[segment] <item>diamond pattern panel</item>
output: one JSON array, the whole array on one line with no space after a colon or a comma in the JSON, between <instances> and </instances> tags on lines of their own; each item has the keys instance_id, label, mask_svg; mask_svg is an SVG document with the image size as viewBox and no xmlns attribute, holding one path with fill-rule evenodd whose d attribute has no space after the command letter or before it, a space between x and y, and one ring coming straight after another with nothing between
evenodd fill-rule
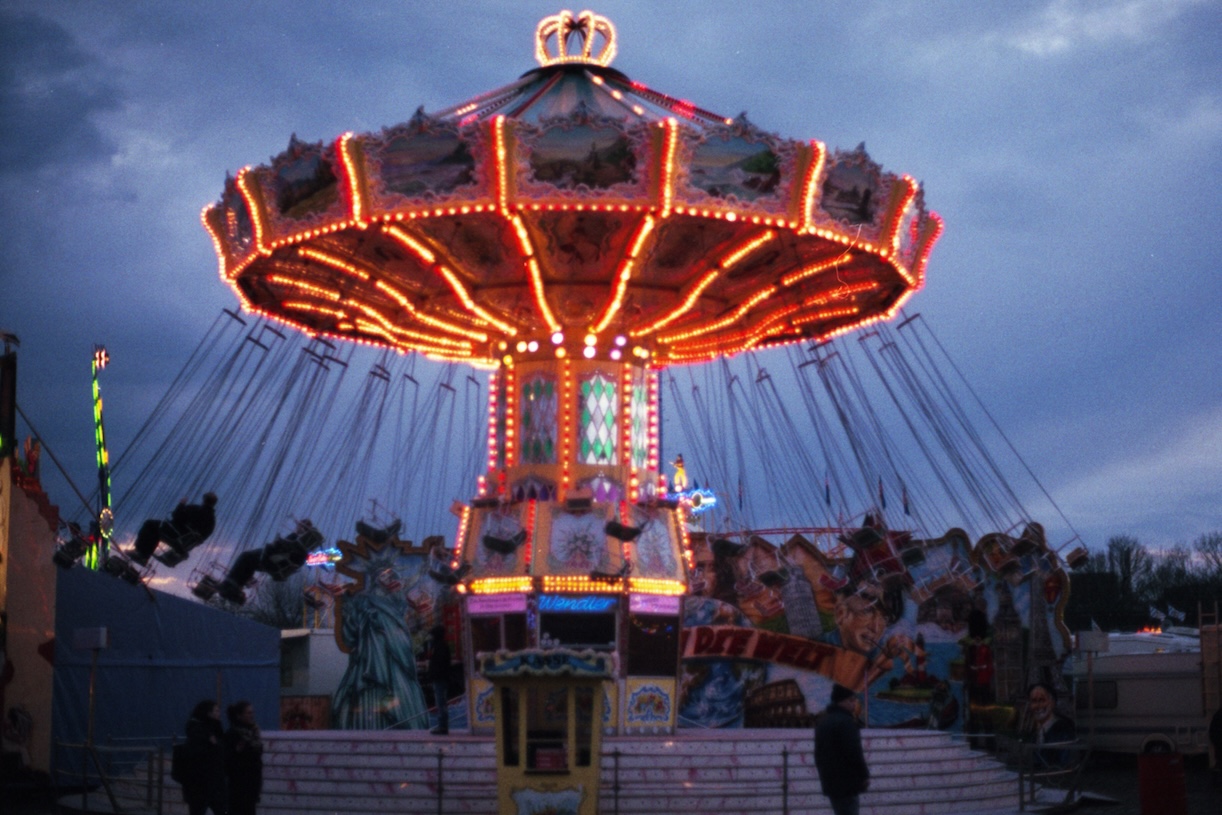
<instances>
[{"instance_id":1,"label":"diamond pattern panel","mask_svg":"<svg viewBox=\"0 0 1222 815\"><path fill-rule=\"evenodd\" d=\"M557 390L553 378L540 376L526 381L521 390L521 442L520 461L530 464L546 464L555 463L557 459L556 439L557 431Z\"/></svg>"},{"instance_id":2,"label":"diamond pattern panel","mask_svg":"<svg viewBox=\"0 0 1222 815\"><path fill-rule=\"evenodd\" d=\"M617 464L617 441L616 424L618 408L617 387L614 379L598 372L581 381L579 394L580 402L580 447L577 461L588 464Z\"/></svg>"}]
</instances>

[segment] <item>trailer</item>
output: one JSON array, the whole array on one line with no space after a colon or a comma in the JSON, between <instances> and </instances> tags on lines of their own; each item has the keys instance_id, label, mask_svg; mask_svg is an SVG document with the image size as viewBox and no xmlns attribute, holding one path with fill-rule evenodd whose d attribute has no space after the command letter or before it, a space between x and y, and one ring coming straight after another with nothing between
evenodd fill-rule
<instances>
[{"instance_id":1,"label":"trailer","mask_svg":"<svg viewBox=\"0 0 1222 815\"><path fill-rule=\"evenodd\" d=\"M1218 705L1218 628L1216 624L1198 629L1170 629L1164 632L1144 632L1079 635L1073 667L1078 734L1096 750L1121 753L1176 752L1187 755L1204 754L1209 751L1208 722Z\"/></svg>"}]
</instances>

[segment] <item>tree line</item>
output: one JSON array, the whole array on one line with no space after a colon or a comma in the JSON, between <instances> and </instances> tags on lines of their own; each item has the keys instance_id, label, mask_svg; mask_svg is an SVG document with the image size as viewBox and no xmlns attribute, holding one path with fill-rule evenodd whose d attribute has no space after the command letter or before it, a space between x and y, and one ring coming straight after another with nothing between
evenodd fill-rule
<instances>
[{"instance_id":1,"label":"tree line","mask_svg":"<svg viewBox=\"0 0 1222 815\"><path fill-rule=\"evenodd\" d=\"M1166 549L1149 549L1132 536L1122 535L1109 538L1105 550L1092 553L1086 562L1070 573L1070 597L1063 618L1072 632L1097 626L1105 631L1136 630L1144 627L1199 626L1198 610L1209 616L1222 601L1222 531L1200 535L1191 545L1179 544Z\"/></svg>"}]
</instances>

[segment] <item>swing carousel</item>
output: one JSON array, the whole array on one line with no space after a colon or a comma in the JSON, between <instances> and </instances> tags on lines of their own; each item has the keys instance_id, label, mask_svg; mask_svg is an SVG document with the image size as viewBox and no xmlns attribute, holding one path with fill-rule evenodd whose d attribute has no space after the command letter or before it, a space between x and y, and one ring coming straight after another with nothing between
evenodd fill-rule
<instances>
[{"instance_id":1,"label":"swing carousel","mask_svg":"<svg viewBox=\"0 0 1222 815\"><path fill-rule=\"evenodd\" d=\"M1037 523L972 541L961 528L931 540L887 528L882 478L870 512L771 544L758 534L705 532L694 515L715 493L669 483L661 455L660 393L673 372L781 346L810 350L819 370L842 422L854 411L833 388L838 362L825 350L835 337L892 319L924 282L928 257L943 227L915 179L883 170L863 149L831 150L817 140L786 139L649 87L610 67L617 48L613 25L590 11L542 20L535 34L537 67L505 86L375 133L345 133L332 142L291 142L286 152L227 178L221 199L201 216L219 257L219 273L248 313L297 330L332 349L352 343L487 370L487 445L474 497L452 507L459 520L453 546L432 545L429 570L456 608L471 731L491 734L498 720L521 720L525 769L543 771L590 765L591 715L612 733L669 733L682 726L809 724L806 707L821 703L832 680L876 695L886 724L963 722L950 703L991 705L1003 674L1007 699L1023 684L1023 649L1054 659L1068 580ZM391 595L396 534L386 527L339 546L337 569L357 581L347 597L376 588ZM556 737L516 680L567 677L581 683L566 708L585 739ZM959 641L993 642L986 680ZM897 491L908 515L908 482ZM335 630L345 628L342 596Z\"/></svg>"}]
</instances>

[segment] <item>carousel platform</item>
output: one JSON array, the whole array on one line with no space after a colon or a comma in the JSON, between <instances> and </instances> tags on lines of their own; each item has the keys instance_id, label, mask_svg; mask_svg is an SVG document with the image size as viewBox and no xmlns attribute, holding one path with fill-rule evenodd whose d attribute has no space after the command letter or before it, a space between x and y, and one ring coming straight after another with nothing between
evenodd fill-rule
<instances>
[{"instance_id":1,"label":"carousel platform","mask_svg":"<svg viewBox=\"0 0 1222 815\"><path fill-rule=\"evenodd\" d=\"M342 812L346 815L465 813L497 813L496 748L492 738L461 735L432 736L424 732L266 731L265 785L260 814L305 815ZM600 812L612 815L695 812L725 815L810 815L830 813L814 767L812 732L798 729L745 730L685 731L675 736L605 737L601 758ZM870 792L862 797L862 815L920 815L924 813L1019 813L1019 778L989 754L972 750L960 739L935 731L865 730L864 741L873 776ZM112 790L122 812L187 815L178 787L170 780L166 755L161 790L149 779L147 766L137 768L133 776L112 781ZM83 799L79 794L59 802L65 811L115 812L100 789Z\"/></svg>"}]
</instances>

